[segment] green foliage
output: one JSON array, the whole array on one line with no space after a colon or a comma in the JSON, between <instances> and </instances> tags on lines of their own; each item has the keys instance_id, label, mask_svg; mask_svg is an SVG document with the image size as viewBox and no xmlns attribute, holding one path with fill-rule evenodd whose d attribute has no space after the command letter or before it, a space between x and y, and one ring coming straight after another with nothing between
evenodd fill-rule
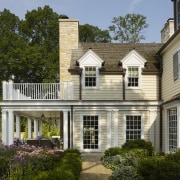
<instances>
[{"instance_id":1,"label":"green foliage","mask_svg":"<svg viewBox=\"0 0 180 180\"><path fill-rule=\"evenodd\" d=\"M134 167L130 166L121 166L120 168L116 169L117 170L113 172L109 179L110 180L142 180L142 179L137 173L136 169Z\"/></svg>"},{"instance_id":2,"label":"green foliage","mask_svg":"<svg viewBox=\"0 0 180 180\"><path fill-rule=\"evenodd\" d=\"M74 174L73 173L71 169L66 169L63 167L59 167L57 168L52 171L50 171L48 176L47 179L40 179L43 180L78 180Z\"/></svg>"},{"instance_id":3,"label":"green foliage","mask_svg":"<svg viewBox=\"0 0 180 180\"><path fill-rule=\"evenodd\" d=\"M180 175L180 163L175 162L174 160L170 160L166 158L162 158L154 157L153 158L145 159L147 160L142 160L138 167L138 173L145 179L150 180L152 179L157 180L161 179L166 180L175 179L179 179Z\"/></svg>"},{"instance_id":4,"label":"green foliage","mask_svg":"<svg viewBox=\"0 0 180 180\"><path fill-rule=\"evenodd\" d=\"M154 155L154 149L151 142L147 142L147 141L140 139L136 139L138 140L133 140L127 141L123 146L122 144L122 149L124 150L139 149L144 149L142 150L147 151L147 155L150 156Z\"/></svg>"},{"instance_id":5,"label":"green foliage","mask_svg":"<svg viewBox=\"0 0 180 180\"><path fill-rule=\"evenodd\" d=\"M61 163L61 169L65 170L63 171L67 170L71 170L72 174L74 175L76 180L78 180L80 173L82 169L82 161L80 156L76 153L66 153L64 157L62 158Z\"/></svg>"},{"instance_id":6,"label":"green foliage","mask_svg":"<svg viewBox=\"0 0 180 180\"><path fill-rule=\"evenodd\" d=\"M79 150L77 149L69 148L65 150L65 153L74 153L80 156L81 156L81 154Z\"/></svg>"},{"instance_id":7,"label":"green foliage","mask_svg":"<svg viewBox=\"0 0 180 180\"><path fill-rule=\"evenodd\" d=\"M123 43L123 42L128 43L139 43L140 41L145 39L144 35L143 34L143 30L148 27L148 24L146 22L146 17L140 14L128 14L124 16L114 17L112 21L112 25L110 26L109 27L109 31L113 32L114 33L114 37L112 38L116 41L119 41Z\"/></svg>"},{"instance_id":8,"label":"green foliage","mask_svg":"<svg viewBox=\"0 0 180 180\"><path fill-rule=\"evenodd\" d=\"M110 42L111 40L111 38L108 31L106 30L102 30L95 26L89 25L90 24L86 24L84 25L80 25L79 28L79 36L80 42Z\"/></svg>"},{"instance_id":9,"label":"green foliage","mask_svg":"<svg viewBox=\"0 0 180 180\"><path fill-rule=\"evenodd\" d=\"M120 154L124 153L123 152L123 150L121 148L117 147L114 147L110 148L106 150L105 149L104 156L114 156Z\"/></svg>"}]
</instances>

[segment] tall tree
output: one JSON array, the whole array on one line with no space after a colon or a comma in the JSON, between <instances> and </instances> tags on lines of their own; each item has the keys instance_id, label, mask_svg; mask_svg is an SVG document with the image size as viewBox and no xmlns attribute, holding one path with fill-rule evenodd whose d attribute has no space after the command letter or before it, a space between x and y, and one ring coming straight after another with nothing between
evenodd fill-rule
<instances>
[{"instance_id":1,"label":"tall tree","mask_svg":"<svg viewBox=\"0 0 180 180\"><path fill-rule=\"evenodd\" d=\"M139 43L140 41L145 39L145 37L143 34L143 30L146 28L148 28L148 24L146 22L146 17L140 14L128 14L124 16L114 17L112 21L112 25L110 26L109 27L109 31L112 32L113 32L113 40L118 41L119 41L122 43Z\"/></svg>"},{"instance_id":2,"label":"tall tree","mask_svg":"<svg viewBox=\"0 0 180 180\"><path fill-rule=\"evenodd\" d=\"M18 32L19 24L20 21L18 17L11 13L10 12L9 10L5 9L3 10L5 11L0 12L0 40L1 38L0 45L0 65L1 63L0 72L0 81L4 80L8 80L12 77L13 73L12 66L14 62L14 60L19 59L19 56L18 51L22 48L24 47L24 41L20 39Z\"/></svg>"},{"instance_id":3,"label":"tall tree","mask_svg":"<svg viewBox=\"0 0 180 180\"><path fill-rule=\"evenodd\" d=\"M80 42L110 42L111 40L111 38L109 34L108 30L102 30L95 26L90 25L88 24L84 24L86 25L81 25L79 26Z\"/></svg>"},{"instance_id":4,"label":"tall tree","mask_svg":"<svg viewBox=\"0 0 180 180\"><path fill-rule=\"evenodd\" d=\"M58 18L69 18L65 15L59 15L52 10L48 5L43 8L40 7L36 10L32 10L31 12L27 12L25 16L25 20L21 21L21 25L20 32L22 36L29 44L30 48L25 52L29 55L24 57L24 61L27 61L27 72L28 76L33 78L26 79L26 81L30 82L58 82L59 80L58 74L59 70L59 33ZM22 67L24 63L22 60Z\"/></svg>"}]
</instances>

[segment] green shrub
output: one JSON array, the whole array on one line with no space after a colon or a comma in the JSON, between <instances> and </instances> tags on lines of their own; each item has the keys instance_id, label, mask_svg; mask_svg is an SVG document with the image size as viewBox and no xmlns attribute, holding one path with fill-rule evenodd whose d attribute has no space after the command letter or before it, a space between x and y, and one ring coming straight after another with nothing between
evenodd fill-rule
<instances>
[{"instance_id":1,"label":"green shrub","mask_svg":"<svg viewBox=\"0 0 180 180\"><path fill-rule=\"evenodd\" d=\"M138 172L144 179L149 180L159 180L161 179L166 180L175 179L179 179L180 175L180 163L174 159L177 155L176 152L175 154L168 155L164 157L156 157L145 159L140 162L137 170Z\"/></svg>"},{"instance_id":2,"label":"green shrub","mask_svg":"<svg viewBox=\"0 0 180 180\"><path fill-rule=\"evenodd\" d=\"M77 179L73 173L71 169L66 169L63 167L59 167L54 170L49 172L49 174L46 180L75 180ZM44 180L43 178L42 180Z\"/></svg>"},{"instance_id":3,"label":"green shrub","mask_svg":"<svg viewBox=\"0 0 180 180\"><path fill-rule=\"evenodd\" d=\"M140 180L142 179L137 173L135 168L131 166L121 166L121 167L115 170L110 177L109 180Z\"/></svg>"},{"instance_id":4,"label":"green shrub","mask_svg":"<svg viewBox=\"0 0 180 180\"><path fill-rule=\"evenodd\" d=\"M140 139L136 139L138 140L132 140L128 141L124 144L122 145L122 149L124 150L139 149L144 149L142 150L147 151L147 155L149 156L153 156L154 154L154 149L151 142Z\"/></svg>"},{"instance_id":5,"label":"green shrub","mask_svg":"<svg viewBox=\"0 0 180 180\"><path fill-rule=\"evenodd\" d=\"M102 158L102 162L105 167L109 169L114 170L118 168L122 162L122 157L120 155L116 155L114 156L105 156Z\"/></svg>"},{"instance_id":6,"label":"green shrub","mask_svg":"<svg viewBox=\"0 0 180 180\"><path fill-rule=\"evenodd\" d=\"M79 150L78 149L68 148L70 149L66 149L65 152L66 153L75 153L79 155L80 157L81 154Z\"/></svg>"},{"instance_id":7,"label":"green shrub","mask_svg":"<svg viewBox=\"0 0 180 180\"><path fill-rule=\"evenodd\" d=\"M62 158L61 163L61 168L65 170L70 169L74 175L75 175L75 176L77 180L79 176L82 169L82 161L80 157L77 153L66 153L64 157Z\"/></svg>"},{"instance_id":8,"label":"green shrub","mask_svg":"<svg viewBox=\"0 0 180 180\"><path fill-rule=\"evenodd\" d=\"M112 156L119 155L123 153L123 150L121 148L117 147L114 147L110 148L106 150L105 149L104 156Z\"/></svg>"}]
</instances>

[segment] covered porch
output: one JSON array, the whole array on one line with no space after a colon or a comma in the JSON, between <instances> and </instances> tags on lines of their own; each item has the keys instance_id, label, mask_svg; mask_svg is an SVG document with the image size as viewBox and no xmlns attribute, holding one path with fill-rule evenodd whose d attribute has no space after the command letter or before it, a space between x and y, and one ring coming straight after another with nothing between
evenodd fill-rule
<instances>
[{"instance_id":1,"label":"covered porch","mask_svg":"<svg viewBox=\"0 0 180 180\"><path fill-rule=\"evenodd\" d=\"M43 136L42 125L47 120L49 124L50 123L56 118L56 123L57 121L56 127L60 132L60 136L61 140L63 143L63 149L66 149L72 147L72 130L73 132L72 125L72 119L71 110L69 109L61 109L57 110L49 108L50 109L36 109L30 108L31 110L24 109L22 108L18 110L16 108L8 109L4 109L3 107L2 112L2 143L6 145L10 145L14 144L14 140L17 139L23 139L22 135L21 134L21 117L25 117L27 119L28 129L28 136L26 140L26 142L32 140L36 140ZM51 136L50 139L52 138Z\"/></svg>"},{"instance_id":2,"label":"covered porch","mask_svg":"<svg viewBox=\"0 0 180 180\"><path fill-rule=\"evenodd\" d=\"M63 143L63 149L69 148L73 146L73 136L72 138L73 130L73 109L69 101L73 100L73 83L68 81L61 83L16 83L3 81L3 99L0 103L2 111L2 143L6 145L12 145L15 138L21 138L21 117L25 117L27 121L28 127L28 140L36 139L41 136L43 136L42 125L45 121L49 121L49 123L56 118L56 128L58 128L60 132L60 136Z\"/></svg>"}]
</instances>

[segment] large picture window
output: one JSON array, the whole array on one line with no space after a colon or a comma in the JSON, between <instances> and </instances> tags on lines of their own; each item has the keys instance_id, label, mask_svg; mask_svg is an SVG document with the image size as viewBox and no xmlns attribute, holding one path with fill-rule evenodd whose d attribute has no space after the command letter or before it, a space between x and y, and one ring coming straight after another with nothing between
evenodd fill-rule
<instances>
[{"instance_id":1,"label":"large picture window","mask_svg":"<svg viewBox=\"0 0 180 180\"><path fill-rule=\"evenodd\" d=\"M135 67L131 66L133 67L128 67L128 87L138 87L139 85L139 68L137 67Z\"/></svg>"},{"instance_id":2,"label":"large picture window","mask_svg":"<svg viewBox=\"0 0 180 180\"><path fill-rule=\"evenodd\" d=\"M141 131L142 127L141 122L142 124L142 119L140 115L127 115L126 118L126 141L138 139L141 139Z\"/></svg>"},{"instance_id":3,"label":"large picture window","mask_svg":"<svg viewBox=\"0 0 180 180\"><path fill-rule=\"evenodd\" d=\"M168 110L168 124L169 130L168 134L169 140L169 151L171 152L175 152L177 149L177 108L172 108Z\"/></svg>"},{"instance_id":4,"label":"large picture window","mask_svg":"<svg viewBox=\"0 0 180 180\"><path fill-rule=\"evenodd\" d=\"M98 149L99 147L99 138L98 140L99 132L99 121L98 123L99 116L97 115L83 115L83 149Z\"/></svg>"},{"instance_id":5,"label":"large picture window","mask_svg":"<svg viewBox=\"0 0 180 180\"><path fill-rule=\"evenodd\" d=\"M93 66L89 67L85 67L84 80L85 87L96 87L97 86L97 82L96 78L97 80L96 67L91 67Z\"/></svg>"}]
</instances>

